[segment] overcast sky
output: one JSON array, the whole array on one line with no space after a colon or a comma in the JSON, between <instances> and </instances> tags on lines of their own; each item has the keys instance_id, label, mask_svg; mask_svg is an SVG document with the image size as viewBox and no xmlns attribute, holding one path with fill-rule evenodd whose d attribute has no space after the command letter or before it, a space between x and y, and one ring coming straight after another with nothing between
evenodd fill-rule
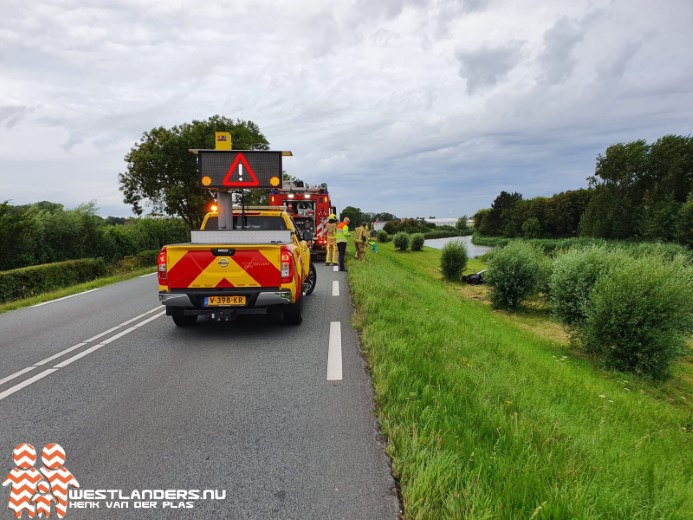
<instances>
[{"instance_id":1,"label":"overcast sky","mask_svg":"<svg viewBox=\"0 0 693 520\"><path fill-rule=\"evenodd\" d=\"M145 131L220 115L256 122L274 150L292 150L295 157L283 160L286 172L312 183L327 183L340 208L351 205L366 211L388 211L398 216L455 217L489 207L500 190L518 191L526 198L586 187L586 177L593 174L596 157L612 144L640 139L650 142L666 134L691 135L693 127L693 0L213 0L124 0L119 2L75 0L0 0L0 200L18 204L49 200L72 208L95 199L101 216L131 216L119 190L118 174L127 168L123 158Z\"/></svg>"}]
</instances>

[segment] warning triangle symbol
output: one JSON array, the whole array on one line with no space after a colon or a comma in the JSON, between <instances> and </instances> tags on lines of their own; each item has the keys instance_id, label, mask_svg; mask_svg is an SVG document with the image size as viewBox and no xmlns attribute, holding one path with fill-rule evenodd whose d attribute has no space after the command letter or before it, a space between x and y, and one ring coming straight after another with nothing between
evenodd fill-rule
<instances>
[{"instance_id":1,"label":"warning triangle symbol","mask_svg":"<svg viewBox=\"0 0 693 520\"><path fill-rule=\"evenodd\" d=\"M222 184L227 187L256 187L260 184L254 172L248 163L246 158L242 153L238 153L230 168L228 170Z\"/></svg>"}]
</instances>

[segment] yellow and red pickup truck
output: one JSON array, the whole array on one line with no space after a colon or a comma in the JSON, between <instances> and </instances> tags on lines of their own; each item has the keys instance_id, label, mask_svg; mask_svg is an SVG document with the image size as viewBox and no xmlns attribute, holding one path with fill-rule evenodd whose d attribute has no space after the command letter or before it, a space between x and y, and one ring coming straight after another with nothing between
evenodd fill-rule
<instances>
[{"instance_id":1,"label":"yellow and red pickup truck","mask_svg":"<svg viewBox=\"0 0 693 520\"><path fill-rule=\"evenodd\" d=\"M297 325L302 322L303 297L313 293L317 279L315 266L311 262L308 242L313 238L300 233L289 214L276 208L249 208L233 208L233 223L229 229L220 229L218 212L207 213L200 231L191 231L191 243L163 246L157 262L160 301L177 326L190 326L196 324L198 316L227 321L241 313L261 313L277 307L281 308L285 323Z\"/></svg>"}]
</instances>

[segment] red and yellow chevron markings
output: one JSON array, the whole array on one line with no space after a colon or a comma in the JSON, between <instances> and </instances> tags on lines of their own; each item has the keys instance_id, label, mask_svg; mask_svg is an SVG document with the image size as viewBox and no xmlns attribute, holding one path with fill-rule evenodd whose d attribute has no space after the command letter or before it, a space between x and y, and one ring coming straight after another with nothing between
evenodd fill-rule
<instances>
[{"instance_id":1,"label":"red and yellow chevron markings","mask_svg":"<svg viewBox=\"0 0 693 520\"><path fill-rule=\"evenodd\" d=\"M79 483L69 470L63 466L66 460L65 450L58 444L53 443L45 446L42 452L42 460L44 465L41 469L41 473L45 476L49 483L51 492L57 501L55 508L58 518L64 518L66 514L68 502L68 488L71 486L76 487L80 487Z\"/></svg>"},{"instance_id":2,"label":"red and yellow chevron markings","mask_svg":"<svg viewBox=\"0 0 693 520\"><path fill-rule=\"evenodd\" d=\"M216 257L209 251L202 251L188 251L177 261L173 258L169 258L170 265L174 263L176 264L169 268L168 277L168 282L169 286L179 288L187 288L207 267Z\"/></svg>"},{"instance_id":3,"label":"red and yellow chevron markings","mask_svg":"<svg viewBox=\"0 0 693 520\"><path fill-rule=\"evenodd\" d=\"M16 466L7 476L2 483L3 487L10 485L10 496L8 508L13 510L16 518L21 518L26 509L29 518L35 517L34 507L31 500L36 492L37 484L42 478L41 474L33 467L37 459L37 454L35 449L31 444L23 443L17 446L13 452L13 459Z\"/></svg>"},{"instance_id":4,"label":"red and yellow chevron markings","mask_svg":"<svg viewBox=\"0 0 693 520\"><path fill-rule=\"evenodd\" d=\"M271 287L279 284L280 274L279 267L258 251L248 250L237 250L234 255L228 257L228 267L220 270L216 262L219 259L208 250L193 250L187 252L177 259L171 253L168 275L168 286L175 288L202 287L231 288L236 286L226 277L228 273L232 273L236 284L242 287Z\"/></svg>"}]
</instances>

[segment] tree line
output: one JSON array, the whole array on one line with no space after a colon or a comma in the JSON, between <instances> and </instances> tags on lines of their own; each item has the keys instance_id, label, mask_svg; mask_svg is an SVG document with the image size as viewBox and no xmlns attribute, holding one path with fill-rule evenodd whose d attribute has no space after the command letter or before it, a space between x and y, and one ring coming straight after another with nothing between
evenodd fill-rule
<instances>
[{"instance_id":1,"label":"tree line","mask_svg":"<svg viewBox=\"0 0 693 520\"><path fill-rule=\"evenodd\" d=\"M658 240L674 242L693 247L693 136L666 135L649 145L643 140L609 146L605 153L598 156L595 174L588 178L588 188L562 192L552 196L524 199L520 193L500 192L490 208L480 210L474 217L476 229L483 235L534 238L560 238L578 236L618 239L636 238L646 240Z\"/></svg>"},{"instance_id":2,"label":"tree line","mask_svg":"<svg viewBox=\"0 0 693 520\"><path fill-rule=\"evenodd\" d=\"M86 203L74 209L66 209L60 204L45 201L27 205L12 205L7 201L0 204L0 262L0 271L67 260L102 257L108 262L115 262L125 257L149 250L157 250L168 243L189 241L189 229L181 218L136 218L126 219L110 217L104 219L96 214L97 209L94 202Z\"/></svg>"}]
</instances>

